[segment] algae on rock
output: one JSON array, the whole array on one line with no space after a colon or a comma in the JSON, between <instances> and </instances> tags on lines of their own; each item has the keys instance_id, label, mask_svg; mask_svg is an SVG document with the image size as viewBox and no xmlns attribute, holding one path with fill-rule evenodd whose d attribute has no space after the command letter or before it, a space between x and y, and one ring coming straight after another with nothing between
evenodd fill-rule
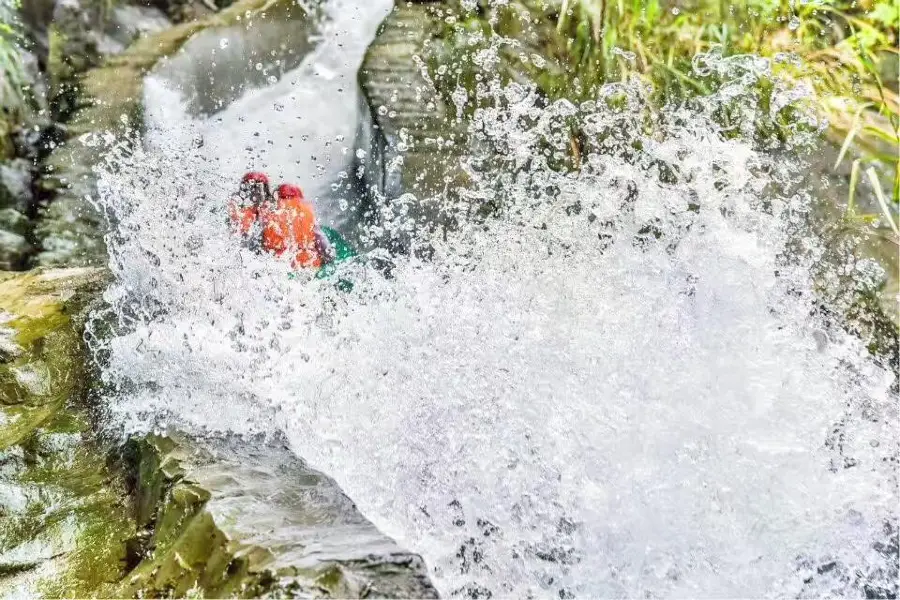
<instances>
[{"instance_id":1,"label":"algae on rock","mask_svg":"<svg viewBox=\"0 0 900 600\"><path fill-rule=\"evenodd\" d=\"M367 597L374 596L430 598L437 597L421 558L403 550L371 525L330 479L310 469L280 441L234 437L203 440L172 433L169 437L149 436L130 440L123 455L138 527L143 531L136 553L144 558L113 592L118 596L173 594L180 597L194 590L209 596Z\"/></svg>"},{"instance_id":2,"label":"algae on rock","mask_svg":"<svg viewBox=\"0 0 900 600\"><path fill-rule=\"evenodd\" d=\"M105 272L94 269L40 270L18 275L0 274L0 595L21 594L55 597L87 595L122 576L127 538L133 535L134 526L128 514L123 488L107 467L106 458L95 443L83 399L86 389L81 332L86 306L105 282Z\"/></svg>"}]
</instances>

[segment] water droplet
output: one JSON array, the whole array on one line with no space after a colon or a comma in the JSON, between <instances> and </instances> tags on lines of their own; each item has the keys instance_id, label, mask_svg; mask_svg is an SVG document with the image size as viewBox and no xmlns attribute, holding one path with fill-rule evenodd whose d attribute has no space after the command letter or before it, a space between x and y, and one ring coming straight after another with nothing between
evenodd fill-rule
<instances>
[{"instance_id":1,"label":"water droplet","mask_svg":"<svg viewBox=\"0 0 900 600\"><path fill-rule=\"evenodd\" d=\"M219 42L219 47L224 50L228 48L229 44L229 40L226 38L221 38Z\"/></svg>"},{"instance_id":2,"label":"water droplet","mask_svg":"<svg viewBox=\"0 0 900 600\"><path fill-rule=\"evenodd\" d=\"M380 116L384 116L388 114L388 109L386 106L382 105L378 107L377 111Z\"/></svg>"},{"instance_id":3,"label":"water droplet","mask_svg":"<svg viewBox=\"0 0 900 600\"><path fill-rule=\"evenodd\" d=\"M674 7L670 10L673 15L677 16L680 14L680 10L678 7Z\"/></svg>"},{"instance_id":4,"label":"water droplet","mask_svg":"<svg viewBox=\"0 0 900 600\"><path fill-rule=\"evenodd\" d=\"M267 78L267 82L271 85L274 85L278 80L276 79L278 78L273 75L271 75Z\"/></svg>"},{"instance_id":5,"label":"water droplet","mask_svg":"<svg viewBox=\"0 0 900 600\"><path fill-rule=\"evenodd\" d=\"M257 63L255 64L255 68L257 71L261 71L263 68L263 67L262 63Z\"/></svg>"},{"instance_id":6,"label":"water droplet","mask_svg":"<svg viewBox=\"0 0 900 600\"><path fill-rule=\"evenodd\" d=\"M356 153L356 157L359 159L364 159L367 155L366 151L362 149L357 149Z\"/></svg>"}]
</instances>

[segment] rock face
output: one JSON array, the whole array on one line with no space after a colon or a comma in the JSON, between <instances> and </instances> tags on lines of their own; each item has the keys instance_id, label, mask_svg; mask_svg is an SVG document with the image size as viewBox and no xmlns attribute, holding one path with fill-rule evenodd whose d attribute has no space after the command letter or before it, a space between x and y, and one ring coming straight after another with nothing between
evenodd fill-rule
<instances>
[{"instance_id":1,"label":"rock face","mask_svg":"<svg viewBox=\"0 0 900 600\"><path fill-rule=\"evenodd\" d=\"M131 441L125 453L138 524L143 530L141 552L149 552L146 558L130 573L116 593L121 596L173 594L180 597L196 587L211 597L250 596L276 592L295 597L363 597L368 596L434 598L437 594L428 579L422 559L400 549L364 519L330 479L308 468L279 440L216 439L203 441L177 435L165 438L153 436Z\"/></svg>"},{"instance_id":2,"label":"rock face","mask_svg":"<svg viewBox=\"0 0 900 600\"><path fill-rule=\"evenodd\" d=\"M419 219L423 222L432 222L439 207L438 198L446 192L451 193L466 180L459 163L467 147L465 121L449 108L437 91L427 71L429 43L442 32L441 20L436 13L443 6L439 3L420 3L398 2L381 27L366 55L358 78L372 119L372 126L363 128L361 149L368 154L368 165L372 166L369 184L379 196L392 200L404 193L414 194L418 200Z\"/></svg>"},{"instance_id":3,"label":"rock face","mask_svg":"<svg viewBox=\"0 0 900 600\"><path fill-rule=\"evenodd\" d=\"M87 379L82 359L81 330L86 305L104 283L104 272L91 269L45 270L20 275L0 274L0 594L84 596L99 586L120 576L126 538L134 533L120 485L107 468L105 458L94 446L84 403Z\"/></svg>"},{"instance_id":4,"label":"rock face","mask_svg":"<svg viewBox=\"0 0 900 600\"><path fill-rule=\"evenodd\" d=\"M92 435L81 328L90 302L105 283L105 270L83 268L42 270L0 276L0 524L0 596L105 597L183 596L193 591L208 597L275 595L313 597L437 597L420 558L403 550L368 523L330 479L304 465L280 440L234 439L201 440L181 435L134 437L122 448L108 446Z\"/></svg>"}]
</instances>

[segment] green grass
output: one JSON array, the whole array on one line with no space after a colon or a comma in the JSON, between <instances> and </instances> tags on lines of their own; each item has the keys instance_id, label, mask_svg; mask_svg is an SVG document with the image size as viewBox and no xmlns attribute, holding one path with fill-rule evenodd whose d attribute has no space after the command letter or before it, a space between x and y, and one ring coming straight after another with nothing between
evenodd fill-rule
<instances>
[{"instance_id":1,"label":"green grass","mask_svg":"<svg viewBox=\"0 0 900 600\"><path fill-rule=\"evenodd\" d=\"M753 0L742 3L729 3L716 0L695 0L690 8L664 10L660 0L559 0L535 3L554 13L558 33L566 39L567 66L588 90L603 82L638 75L654 85L659 102L709 93L709 86L692 68L693 57L716 48L726 55L751 54L767 57L794 55L800 60L774 61L774 76L808 84L814 91L814 107L829 122L828 135L841 149L835 168L847 163L852 171L847 219L870 223L878 219L881 231L897 244L896 213L900 203L900 104L897 88L900 9L896 0L821 0L817 2L789 2L785 0ZM882 210L868 215L859 211L855 199L864 178Z\"/></svg>"},{"instance_id":2,"label":"green grass","mask_svg":"<svg viewBox=\"0 0 900 600\"><path fill-rule=\"evenodd\" d=\"M534 82L550 99L567 98L574 101L591 99L599 85L639 77L650 86L654 105L686 101L715 92L721 86L715 74L701 76L696 68L698 56L715 52L725 56L754 55L772 59L772 76L760 78L754 98L763 110L757 111L756 142L773 146L790 138L799 124L790 110L768 115L772 87L778 83L803 84L813 91L809 103L817 115L828 122L827 134L839 150L834 170L851 175L847 178L850 189L845 208L847 223L877 228L877 234L897 244L897 211L900 206L900 108L898 90L898 0L747 0L740 3L712 0L511 0L502 8L481 2L478 11L465 11L459 5L441 37L446 40L444 53L434 56L432 72L440 65L455 65L435 77L439 89L453 90L458 83L471 90L478 84L479 70L471 65L480 45L471 43L472 36L497 40L497 36L516 40L520 45L502 47L507 63L517 65L503 75L510 81L521 77ZM720 116L734 126L741 117L737 109L733 116L724 110ZM860 190L868 192L868 212L860 208ZM535 55L544 58L538 62L522 58Z\"/></svg>"}]
</instances>

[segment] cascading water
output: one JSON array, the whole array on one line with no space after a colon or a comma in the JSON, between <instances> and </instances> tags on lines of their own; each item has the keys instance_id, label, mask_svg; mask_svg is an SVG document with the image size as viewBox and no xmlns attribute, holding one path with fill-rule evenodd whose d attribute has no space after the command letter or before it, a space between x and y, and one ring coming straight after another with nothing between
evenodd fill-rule
<instances>
[{"instance_id":1,"label":"cascading water","mask_svg":"<svg viewBox=\"0 0 900 600\"><path fill-rule=\"evenodd\" d=\"M187 116L183 99L162 81L148 81L149 143L134 153L115 158L101 181L101 203L118 223L109 243L114 281L106 294L117 334L94 345L104 361L112 418L129 430L165 426L230 432L285 431L297 454L333 477L376 525L425 558L442 594L560 597L862 595L873 589L896 590L897 414L893 376L871 359L862 343L828 323L816 310L808 258L786 259L786 247L800 235L809 197L778 191L803 167L801 162L776 162L741 140L729 140L704 108L660 111L654 117L654 134L641 133L647 115L638 86L606 88L623 102L538 107L526 87L496 88L494 106L477 114L475 130L503 155L469 165L475 185L463 204L446 204L456 227L437 236L406 216L412 196L389 200L379 227L406 229L430 252L393 257L389 278L366 261L343 265L341 276L354 282L352 292L338 290L330 280L291 280L287 264L249 252L228 232L224 203L235 179L250 166L317 186L320 210L340 224L343 202L328 191L346 167L346 111L356 102L353 78L365 45L390 3L358 10L337 2L321 45L298 69L205 120ZM575 173L549 169L563 123L577 118L595 145ZM501 200L499 213L485 220L468 216L472 201ZM311 166L334 149L330 172ZM739 82L725 89L717 101L733 101ZM326 97L314 91L335 85Z\"/></svg>"}]
</instances>

